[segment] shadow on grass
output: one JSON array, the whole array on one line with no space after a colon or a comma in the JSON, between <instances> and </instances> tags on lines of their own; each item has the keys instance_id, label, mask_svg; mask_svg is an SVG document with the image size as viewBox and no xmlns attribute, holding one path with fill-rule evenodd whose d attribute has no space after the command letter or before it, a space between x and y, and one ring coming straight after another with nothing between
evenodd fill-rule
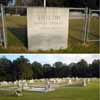
<instances>
[{"instance_id":1,"label":"shadow on grass","mask_svg":"<svg viewBox=\"0 0 100 100\"><path fill-rule=\"evenodd\" d=\"M94 39L92 38L97 39L99 40L100 36L100 35L96 33L91 33L93 32L89 33L88 32L88 37Z\"/></svg>"},{"instance_id":2,"label":"shadow on grass","mask_svg":"<svg viewBox=\"0 0 100 100\"><path fill-rule=\"evenodd\" d=\"M78 38L72 35L70 35L70 39L73 40L80 42L78 43L83 43L82 37Z\"/></svg>"},{"instance_id":3,"label":"shadow on grass","mask_svg":"<svg viewBox=\"0 0 100 100\"><path fill-rule=\"evenodd\" d=\"M6 29L8 29L14 36L16 36L17 39L20 40L23 45L27 48L28 47L28 43L27 40L28 42L27 37L27 28L25 27L20 27L22 28L16 27L18 28L12 27L13 28L10 27Z\"/></svg>"},{"instance_id":4,"label":"shadow on grass","mask_svg":"<svg viewBox=\"0 0 100 100\"><path fill-rule=\"evenodd\" d=\"M79 42L77 43L82 43L83 41L83 35L84 31L83 30L76 27L69 27L69 40L70 38L73 42L73 40Z\"/></svg>"},{"instance_id":5,"label":"shadow on grass","mask_svg":"<svg viewBox=\"0 0 100 100\"><path fill-rule=\"evenodd\" d=\"M78 27L71 27L70 25L70 29L74 31L77 31L78 33L81 32L85 32L83 30Z\"/></svg>"}]
</instances>

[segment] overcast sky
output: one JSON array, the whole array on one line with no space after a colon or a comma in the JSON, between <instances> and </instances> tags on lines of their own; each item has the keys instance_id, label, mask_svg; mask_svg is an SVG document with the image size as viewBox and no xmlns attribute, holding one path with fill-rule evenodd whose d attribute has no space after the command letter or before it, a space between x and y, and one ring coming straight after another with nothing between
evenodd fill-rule
<instances>
[{"instance_id":1,"label":"overcast sky","mask_svg":"<svg viewBox=\"0 0 100 100\"><path fill-rule=\"evenodd\" d=\"M85 59L88 63L90 63L95 59L100 59L99 55L100 57L100 54L0 54L0 58L5 57L13 61L14 60L19 57L22 56L23 56L29 59L32 64L33 61L37 61L43 64L47 63L52 64L56 62L57 61L62 61L64 63L69 64L73 62L77 62L81 60L81 59Z\"/></svg>"}]
</instances>

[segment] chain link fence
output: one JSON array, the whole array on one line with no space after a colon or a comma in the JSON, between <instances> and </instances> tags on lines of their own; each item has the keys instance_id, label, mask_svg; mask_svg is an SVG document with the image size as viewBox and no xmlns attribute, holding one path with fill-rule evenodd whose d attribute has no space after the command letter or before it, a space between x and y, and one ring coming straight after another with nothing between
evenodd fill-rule
<instances>
[{"instance_id":1,"label":"chain link fence","mask_svg":"<svg viewBox=\"0 0 100 100\"><path fill-rule=\"evenodd\" d=\"M11 47L14 45L17 47L23 47L21 48L27 47L27 7L12 7L14 8L10 7L12 8L8 7L5 7L6 15L6 20L5 18L6 24L6 28L8 35L7 33L7 37L9 37L8 42L8 46L12 46Z\"/></svg>"},{"instance_id":2,"label":"chain link fence","mask_svg":"<svg viewBox=\"0 0 100 100\"><path fill-rule=\"evenodd\" d=\"M86 10L88 9L84 8L68 8L70 9L69 18L69 37L70 41L68 42L73 42L71 41L75 40L74 44L76 42L77 43L81 43L85 42L85 38L84 40L85 37L84 37L86 33L85 27L86 29L85 25L86 27Z\"/></svg>"},{"instance_id":3,"label":"chain link fence","mask_svg":"<svg viewBox=\"0 0 100 100\"><path fill-rule=\"evenodd\" d=\"M98 40L100 35L99 30L100 14L100 12L91 10L89 14L88 15L88 9L86 8L69 8L69 44L74 45L75 45L75 43L81 44L86 42L87 41L94 40ZM5 13L4 19L2 19L2 13L0 13L0 41L1 43L4 36L3 34L7 33L7 42L5 37L5 39L7 46L9 46L13 47L13 45L20 48L27 48L27 6L8 7L6 5L3 9ZM5 22L5 26L1 26L4 24L1 24ZM92 13L95 12L95 14ZM89 18L88 16L89 15ZM95 15L97 16L94 16Z\"/></svg>"},{"instance_id":4,"label":"chain link fence","mask_svg":"<svg viewBox=\"0 0 100 100\"><path fill-rule=\"evenodd\" d=\"M88 27L87 38L87 41L100 41L100 10L91 10L90 8L89 13Z\"/></svg>"}]
</instances>

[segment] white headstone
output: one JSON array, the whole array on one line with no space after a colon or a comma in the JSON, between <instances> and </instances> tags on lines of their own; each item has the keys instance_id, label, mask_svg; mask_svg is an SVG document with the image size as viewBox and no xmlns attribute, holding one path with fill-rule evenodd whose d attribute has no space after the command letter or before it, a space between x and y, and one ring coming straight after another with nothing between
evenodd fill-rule
<instances>
[{"instance_id":1,"label":"white headstone","mask_svg":"<svg viewBox=\"0 0 100 100\"><path fill-rule=\"evenodd\" d=\"M19 83L16 81L15 80L13 84L16 85Z\"/></svg>"},{"instance_id":2,"label":"white headstone","mask_svg":"<svg viewBox=\"0 0 100 100\"><path fill-rule=\"evenodd\" d=\"M72 80L70 79L69 78L68 84L72 84Z\"/></svg>"},{"instance_id":3,"label":"white headstone","mask_svg":"<svg viewBox=\"0 0 100 100\"><path fill-rule=\"evenodd\" d=\"M90 82L90 78L88 78L87 81L88 85Z\"/></svg>"},{"instance_id":4,"label":"white headstone","mask_svg":"<svg viewBox=\"0 0 100 100\"><path fill-rule=\"evenodd\" d=\"M31 7L27 8L27 15L28 31L28 49L32 51L33 50L43 50L56 49L54 50L59 49L63 49L68 47L68 32L69 26L68 28L69 24L69 9L67 8L56 8L48 7L50 8L45 7L47 8L40 7L36 8L37 7L32 8Z\"/></svg>"},{"instance_id":5,"label":"white headstone","mask_svg":"<svg viewBox=\"0 0 100 100\"><path fill-rule=\"evenodd\" d=\"M18 86L19 88L23 88L23 81L19 80L18 82Z\"/></svg>"},{"instance_id":6,"label":"white headstone","mask_svg":"<svg viewBox=\"0 0 100 100\"><path fill-rule=\"evenodd\" d=\"M45 87L46 90L50 88L50 83L48 79L46 79L45 82L46 82Z\"/></svg>"},{"instance_id":7,"label":"white headstone","mask_svg":"<svg viewBox=\"0 0 100 100\"><path fill-rule=\"evenodd\" d=\"M84 79L83 82L83 86L87 86L86 79Z\"/></svg>"},{"instance_id":8,"label":"white headstone","mask_svg":"<svg viewBox=\"0 0 100 100\"><path fill-rule=\"evenodd\" d=\"M7 86L8 84L8 82L4 81L2 82L1 83L2 86Z\"/></svg>"},{"instance_id":9,"label":"white headstone","mask_svg":"<svg viewBox=\"0 0 100 100\"><path fill-rule=\"evenodd\" d=\"M24 87L28 87L28 85L26 81L24 84Z\"/></svg>"},{"instance_id":10,"label":"white headstone","mask_svg":"<svg viewBox=\"0 0 100 100\"><path fill-rule=\"evenodd\" d=\"M79 80L78 76L77 78L76 76L76 80Z\"/></svg>"}]
</instances>

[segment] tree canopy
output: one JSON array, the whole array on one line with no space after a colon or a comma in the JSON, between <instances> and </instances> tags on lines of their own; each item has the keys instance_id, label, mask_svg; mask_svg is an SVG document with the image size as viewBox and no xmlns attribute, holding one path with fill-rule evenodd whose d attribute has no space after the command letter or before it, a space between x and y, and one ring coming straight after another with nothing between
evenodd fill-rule
<instances>
[{"instance_id":1,"label":"tree canopy","mask_svg":"<svg viewBox=\"0 0 100 100\"><path fill-rule=\"evenodd\" d=\"M88 7L94 9L99 9L100 5L99 0L46 0L47 2L47 6L53 6L58 7L56 6L61 7ZM17 0L18 3L16 4L19 4L22 5L20 4L25 5L38 6L43 6L43 1L45 0Z\"/></svg>"},{"instance_id":2,"label":"tree canopy","mask_svg":"<svg viewBox=\"0 0 100 100\"><path fill-rule=\"evenodd\" d=\"M52 6L59 7L88 7L94 9L99 9L100 5L100 1L98 0L46 0L47 2L47 6L51 6L54 7ZM21 5L36 6L43 6L43 1L45 0L16 0L16 5ZM9 1L13 1L11 0L0 0L0 4L1 3L5 5L7 5Z\"/></svg>"},{"instance_id":3,"label":"tree canopy","mask_svg":"<svg viewBox=\"0 0 100 100\"><path fill-rule=\"evenodd\" d=\"M13 61L10 60L4 57L0 58L0 81L12 81L17 80L32 79L49 78L55 78L72 77L83 77L81 78L88 77L100 77L99 71L100 73L100 68L99 63L100 65L100 60L98 59L94 60L91 64L89 64L83 59L76 63L72 63L68 65L59 61L60 62L55 62L53 65L49 64L42 64L36 61L32 62L34 63L30 63L30 61L26 58L22 56L18 58Z\"/></svg>"}]
</instances>

